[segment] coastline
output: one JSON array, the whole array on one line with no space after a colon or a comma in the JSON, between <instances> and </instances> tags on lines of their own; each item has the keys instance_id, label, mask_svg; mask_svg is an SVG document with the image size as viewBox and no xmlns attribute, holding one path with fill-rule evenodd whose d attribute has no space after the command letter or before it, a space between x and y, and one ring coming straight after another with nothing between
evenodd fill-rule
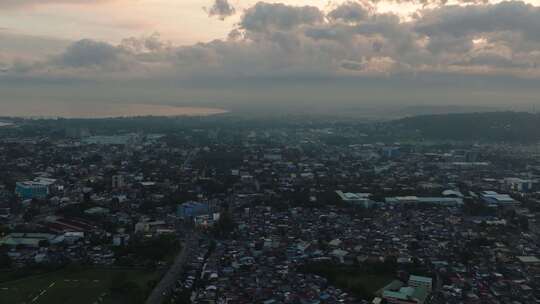
<instances>
[{"instance_id":1,"label":"coastline","mask_svg":"<svg viewBox=\"0 0 540 304\"><path fill-rule=\"evenodd\" d=\"M142 104L132 104L82 105L69 105L60 103L53 106L44 107L43 105L35 104L27 104L15 109L0 109L4 117L14 117L32 119L46 118L51 119L57 118L76 119L90 119L128 117L153 116L174 117L190 117L209 116L229 113L230 111L225 109L208 107L182 106ZM0 121L0 126L3 126L2 121Z\"/></svg>"}]
</instances>

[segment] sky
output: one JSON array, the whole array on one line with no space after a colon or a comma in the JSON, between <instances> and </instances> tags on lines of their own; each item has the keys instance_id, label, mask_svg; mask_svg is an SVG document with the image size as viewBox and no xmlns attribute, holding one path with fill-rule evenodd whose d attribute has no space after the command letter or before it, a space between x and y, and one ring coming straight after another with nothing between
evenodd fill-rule
<instances>
[{"instance_id":1,"label":"sky","mask_svg":"<svg viewBox=\"0 0 540 304\"><path fill-rule=\"evenodd\" d=\"M439 0L98 0L0 0L0 105L16 106L23 103L52 104L56 102L91 105L133 103L222 107L233 109L251 108L291 110L389 106L396 105L479 105L512 108L540 104L540 1Z\"/></svg>"}]
</instances>

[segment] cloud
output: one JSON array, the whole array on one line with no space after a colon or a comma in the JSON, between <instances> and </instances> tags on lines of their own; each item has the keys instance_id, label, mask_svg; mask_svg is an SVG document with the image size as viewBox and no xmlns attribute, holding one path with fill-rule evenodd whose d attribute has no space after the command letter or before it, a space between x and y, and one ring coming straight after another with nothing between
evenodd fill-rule
<instances>
[{"instance_id":1,"label":"cloud","mask_svg":"<svg viewBox=\"0 0 540 304\"><path fill-rule=\"evenodd\" d=\"M359 104L448 103L462 103L475 102L507 104L509 100L520 102L538 102L538 89L540 54L540 39L534 29L539 28L538 7L520 2L505 2L494 4L445 5L421 10L407 18L391 13L383 13L362 1L346 1L325 11L316 7L260 2L244 10L226 38L189 45L174 45L156 34L140 37L129 37L116 44L88 39L74 42L46 40L37 45L35 38L19 39L11 34L0 33L0 103L9 100L60 100L90 103L100 100L111 102L195 103L208 101L213 106L223 102L227 108L239 109L254 104L270 107L280 104L287 112L293 107L301 108L324 105L328 110L340 106L355 106ZM50 50L35 58L13 57L25 46L46 46Z\"/></svg>"},{"instance_id":2,"label":"cloud","mask_svg":"<svg viewBox=\"0 0 540 304\"><path fill-rule=\"evenodd\" d=\"M172 43L163 41L159 33L153 33L152 35L144 37L131 37L123 39L120 45L122 49L135 53L156 52L168 48L172 48Z\"/></svg>"},{"instance_id":3,"label":"cloud","mask_svg":"<svg viewBox=\"0 0 540 304\"><path fill-rule=\"evenodd\" d=\"M223 20L230 16L234 15L236 12L235 8L227 1L229 0L215 0L213 5L208 9L207 10L209 16L217 16L222 20Z\"/></svg>"},{"instance_id":4,"label":"cloud","mask_svg":"<svg viewBox=\"0 0 540 304\"><path fill-rule=\"evenodd\" d=\"M384 2L394 3L401 4L408 4L419 5L423 7L438 7L447 5L449 2L467 5L476 4L485 4L489 3L489 0L456 0L452 1L446 0L384 0ZM371 0L371 2L376 3L383 2L382 0Z\"/></svg>"},{"instance_id":5,"label":"cloud","mask_svg":"<svg viewBox=\"0 0 540 304\"><path fill-rule=\"evenodd\" d=\"M260 2L244 11L238 24L227 38L191 45L177 46L165 41L157 34L144 37L127 38L117 45L91 40L83 40L73 43L60 54L33 64L18 64L16 70L21 74L44 77L61 76L96 78L112 77L129 79L135 77L144 78L159 77L181 82L197 79L284 78L341 77L411 75L430 73L501 75L540 78L540 73L536 67L540 59L540 42L534 29L540 28L539 8L519 2L506 2L484 5L471 4L466 7L452 5L422 10L411 19L404 20L394 13L382 13L360 2L347 1L327 12L311 6L298 6ZM508 11L515 13L515 18L510 17Z\"/></svg>"},{"instance_id":6,"label":"cloud","mask_svg":"<svg viewBox=\"0 0 540 304\"><path fill-rule=\"evenodd\" d=\"M510 58L498 53L482 52L484 53L474 54L469 58L461 62L456 63L456 64L468 66L487 66L501 68L528 68L532 66L528 63L522 62L518 62Z\"/></svg>"},{"instance_id":7,"label":"cloud","mask_svg":"<svg viewBox=\"0 0 540 304\"><path fill-rule=\"evenodd\" d=\"M279 3L271 3L259 2L252 7L246 10L240 23L240 27L243 29L254 32L266 32L276 30L290 30L302 25L311 25L323 22L325 14L316 7L312 6L303 6L299 7L295 6L291 6Z\"/></svg>"},{"instance_id":8,"label":"cloud","mask_svg":"<svg viewBox=\"0 0 540 304\"><path fill-rule=\"evenodd\" d=\"M416 30L429 36L444 35L448 35L454 37L461 37L485 33L492 33L496 32L509 31L521 34L527 39L540 41L540 8L520 1L512 1L495 4L459 6L457 5L445 6L423 11L422 16L415 26Z\"/></svg>"},{"instance_id":9,"label":"cloud","mask_svg":"<svg viewBox=\"0 0 540 304\"><path fill-rule=\"evenodd\" d=\"M35 36L22 34L14 32L9 29L0 30L0 62L7 64L11 62L23 60L30 61L37 60L41 58L63 52L71 43L71 41L48 37Z\"/></svg>"},{"instance_id":10,"label":"cloud","mask_svg":"<svg viewBox=\"0 0 540 304\"><path fill-rule=\"evenodd\" d=\"M361 3L354 1L349 1L340 5L336 8L328 13L327 17L333 20L341 20L347 22L356 22L361 21L369 17L370 13L373 9L373 7L369 8L369 4Z\"/></svg>"},{"instance_id":11,"label":"cloud","mask_svg":"<svg viewBox=\"0 0 540 304\"><path fill-rule=\"evenodd\" d=\"M64 66L78 68L78 67L99 66L105 66L118 63L120 60L122 53L120 49L104 42L100 42L88 39L84 39L76 42L69 46L64 53L56 58L57 64Z\"/></svg>"}]
</instances>

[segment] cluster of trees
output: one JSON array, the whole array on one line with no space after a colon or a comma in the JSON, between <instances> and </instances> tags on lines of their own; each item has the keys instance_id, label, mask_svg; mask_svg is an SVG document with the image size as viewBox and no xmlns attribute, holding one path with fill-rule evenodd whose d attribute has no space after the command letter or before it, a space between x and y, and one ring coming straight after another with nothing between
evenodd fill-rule
<instances>
[{"instance_id":1,"label":"cluster of trees","mask_svg":"<svg viewBox=\"0 0 540 304\"><path fill-rule=\"evenodd\" d=\"M217 223L213 226L212 231L213 234L218 237L225 237L227 236L235 230L237 226L237 224L232 216L230 212L226 211L222 212L220 218Z\"/></svg>"},{"instance_id":2,"label":"cluster of trees","mask_svg":"<svg viewBox=\"0 0 540 304\"><path fill-rule=\"evenodd\" d=\"M0 248L0 269L7 269L11 267L11 260L7 254L6 252L2 252Z\"/></svg>"},{"instance_id":3,"label":"cluster of trees","mask_svg":"<svg viewBox=\"0 0 540 304\"><path fill-rule=\"evenodd\" d=\"M166 260L169 257L173 256L181 247L179 240L173 235L164 235L147 240L141 239L133 239L128 246L118 248L116 252L119 258L117 263L121 266L127 266L140 265L155 266L157 262Z\"/></svg>"},{"instance_id":4,"label":"cluster of trees","mask_svg":"<svg viewBox=\"0 0 540 304\"><path fill-rule=\"evenodd\" d=\"M114 275L111 279L110 283L109 290L116 303L127 303L132 304L145 303L145 301L147 294L157 283L156 281L148 281L146 288L142 288L134 281L129 278L126 272L121 272Z\"/></svg>"},{"instance_id":5,"label":"cluster of trees","mask_svg":"<svg viewBox=\"0 0 540 304\"><path fill-rule=\"evenodd\" d=\"M483 113L467 113L415 116L399 120L393 123L403 131L419 131L418 135L423 138L439 140L454 140L479 141L534 142L540 140L540 134L536 131L540 129L540 114L536 114L521 112L487 112Z\"/></svg>"},{"instance_id":6,"label":"cluster of trees","mask_svg":"<svg viewBox=\"0 0 540 304\"><path fill-rule=\"evenodd\" d=\"M331 284L347 290L354 294L356 296L361 299L372 299L374 290L372 290L383 286L378 286L374 288L370 288L373 282L365 282L364 278L371 277L391 277L395 275L397 270L397 263L393 259L389 259L384 262L378 263L371 263L368 265L344 266L338 265L328 262L312 263L301 266L299 270L304 273L311 273L327 278L330 284Z\"/></svg>"}]
</instances>

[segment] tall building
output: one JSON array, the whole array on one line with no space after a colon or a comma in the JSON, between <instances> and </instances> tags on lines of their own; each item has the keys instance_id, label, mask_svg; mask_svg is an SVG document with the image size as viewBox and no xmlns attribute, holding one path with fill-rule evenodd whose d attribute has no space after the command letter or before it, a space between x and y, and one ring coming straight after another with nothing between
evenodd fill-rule
<instances>
[{"instance_id":1,"label":"tall building","mask_svg":"<svg viewBox=\"0 0 540 304\"><path fill-rule=\"evenodd\" d=\"M112 188L115 189L123 188L125 185L124 176L122 175L116 175L112 176Z\"/></svg>"}]
</instances>

